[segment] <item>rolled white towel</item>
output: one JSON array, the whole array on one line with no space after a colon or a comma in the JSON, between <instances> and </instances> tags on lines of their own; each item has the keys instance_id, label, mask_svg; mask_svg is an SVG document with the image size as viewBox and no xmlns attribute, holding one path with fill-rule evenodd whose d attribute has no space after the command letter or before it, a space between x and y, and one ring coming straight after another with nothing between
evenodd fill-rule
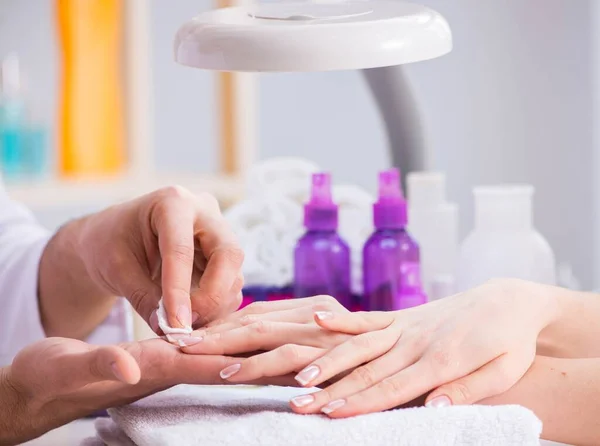
<instances>
[{"instance_id":1,"label":"rolled white towel","mask_svg":"<svg viewBox=\"0 0 600 446\"><path fill-rule=\"evenodd\" d=\"M290 157L278 157L268 159L256 164L249 170L247 184L249 197L254 197L269 192L276 191L282 195L297 201L304 199L310 187L310 183L311 175L320 169L318 165L302 158Z\"/></svg>"}]
</instances>

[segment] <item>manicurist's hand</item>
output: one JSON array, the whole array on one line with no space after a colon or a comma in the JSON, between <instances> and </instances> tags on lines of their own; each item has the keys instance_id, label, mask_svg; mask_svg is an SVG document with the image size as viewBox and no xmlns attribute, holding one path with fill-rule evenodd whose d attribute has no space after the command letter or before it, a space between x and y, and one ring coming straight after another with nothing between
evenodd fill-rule
<instances>
[{"instance_id":1,"label":"manicurist's hand","mask_svg":"<svg viewBox=\"0 0 600 446\"><path fill-rule=\"evenodd\" d=\"M87 334L82 330L64 331L69 327L110 309L111 304L101 294L126 297L141 316L158 332L158 323L155 313L159 300L163 296L169 324L177 328L194 324L198 326L236 310L241 301L243 253L233 233L221 213L216 199L209 194L195 195L180 187L169 187L72 222L61 229L47 247L40 266L40 305L47 334L80 338ZM99 308L92 310L95 301Z\"/></svg>"},{"instance_id":2,"label":"manicurist's hand","mask_svg":"<svg viewBox=\"0 0 600 446\"><path fill-rule=\"evenodd\" d=\"M552 298L553 288L514 280L492 281L473 290L422 306L397 312L348 313L340 310L337 305L320 298L291 301L287 310L266 303L237 313L205 331L203 341L183 349L189 353L220 353L233 354L265 348L272 351L238 361L222 373L229 382L290 373L300 370L295 379L303 386L322 386L330 380L337 381L314 394L302 396L292 401L292 408L299 413L315 413L322 411L332 417L343 417L384 410L405 404L428 393L427 402L432 406L473 403L505 391L514 385L526 372L534 360L538 335L555 317L557 310ZM314 319L309 322L306 315L312 311ZM346 377L339 379L341 373L349 373Z\"/></svg>"},{"instance_id":3,"label":"manicurist's hand","mask_svg":"<svg viewBox=\"0 0 600 446\"><path fill-rule=\"evenodd\" d=\"M229 365L237 363L238 359L219 355L187 355L180 352L178 348L160 339L124 344L117 346L93 346L77 340L61 338L47 338L20 351L10 367L0 368L0 445L17 444L38 436L54 428L98 410L128 403L178 384L224 384L218 373ZM294 385L293 375L268 381L286 385ZM249 384L261 384L260 380Z\"/></svg>"}]
</instances>

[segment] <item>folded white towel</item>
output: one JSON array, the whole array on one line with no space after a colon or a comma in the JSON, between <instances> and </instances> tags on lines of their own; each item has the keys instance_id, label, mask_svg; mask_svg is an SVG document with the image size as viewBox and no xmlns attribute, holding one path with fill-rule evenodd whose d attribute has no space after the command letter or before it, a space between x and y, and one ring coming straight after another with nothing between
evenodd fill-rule
<instances>
[{"instance_id":1,"label":"folded white towel","mask_svg":"<svg viewBox=\"0 0 600 446\"><path fill-rule=\"evenodd\" d=\"M111 446L190 446L194 445L231 446L297 445L302 446L358 446L483 445L487 446L538 445L542 424L532 412L520 406L459 406L440 409L426 408L401 409L346 419L332 420L322 415L297 415L289 410L288 402L290 398L307 391L301 389L280 387L222 386L179 386L170 390L145 399L131 405L108 410L112 420L99 420L96 425L98 438L87 440L86 445L105 444Z\"/></svg>"}]
</instances>

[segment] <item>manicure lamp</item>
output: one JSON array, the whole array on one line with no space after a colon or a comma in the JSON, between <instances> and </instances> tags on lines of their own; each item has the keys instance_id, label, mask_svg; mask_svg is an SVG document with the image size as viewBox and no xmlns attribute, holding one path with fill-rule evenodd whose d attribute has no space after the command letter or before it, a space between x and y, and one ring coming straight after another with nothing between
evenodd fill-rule
<instances>
[{"instance_id":1,"label":"manicure lamp","mask_svg":"<svg viewBox=\"0 0 600 446\"><path fill-rule=\"evenodd\" d=\"M406 170L419 170L427 167L427 156L420 130L418 115L411 92L400 66L404 64L436 58L449 52L452 47L451 31L447 22L439 13L427 7L397 0L315 0L304 2L277 2L225 8L204 12L183 25L176 34L174 48L176 62L184 65L207 70L253 72L300 72L362 69L375 98L385 123L394 163Z\"/></svg>"}]
</instances>

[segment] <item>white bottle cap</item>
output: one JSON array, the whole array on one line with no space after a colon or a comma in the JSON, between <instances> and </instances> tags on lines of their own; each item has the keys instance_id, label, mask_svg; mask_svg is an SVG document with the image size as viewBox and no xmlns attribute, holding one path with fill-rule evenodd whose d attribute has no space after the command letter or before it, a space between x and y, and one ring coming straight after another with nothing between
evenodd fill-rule
<instances>
[{"instance_id":1,"label":"white bottle cap","mask_svg":"<svg viewBox=\"0 0 600 446\"><path fill-rule=\"evenodd\" d=\"M183 25L177 33L174 46L175 60L184 65L210 70L270 72L316 71L362 69L397 65L434 58L450 52L452 45L451 31L445 19L436 11L420 5L395 0L355 1L293 2L264 3L246 7L223 8L203 13Z\"/></svg>"},{"instance_id":2,"label":"white bottle cap","mask_svg":"<svg viewBox=\"0 0 600 446\"><path fill-rule=\"evenodd\" d=\"M498 230L505 229L529 229L532 225L532 202L534 191L534 187L530 185L500 185L496 186L479 186L474 188L475 206L475 222L476 228L483 229L481 228Z\"/></svg>"},{"instance_id":3,"label":"white bottle cap","mask_svg":"<svg viewBox=\"0 0 600 446\"><path fill-rule=\"evenodd\" d=\"M455 293L455 284L454 277L450 275L441 275L435 277L431 280L430 289L430 293L429 300L432 301L451 296Z\"/></svg>"},{"instance_id":4,"label":"white bottle cap","mask_svg":"<svg viewBox=\"0 0 600 446\"><path fill-rule=\"evenodd\" d=\"M445 174L438 172L410 172L407 177L407 193L410 206L418 208L427 207L434 207L445 203L446 199L445 194Z\"/></svg>"}]
</instances>

